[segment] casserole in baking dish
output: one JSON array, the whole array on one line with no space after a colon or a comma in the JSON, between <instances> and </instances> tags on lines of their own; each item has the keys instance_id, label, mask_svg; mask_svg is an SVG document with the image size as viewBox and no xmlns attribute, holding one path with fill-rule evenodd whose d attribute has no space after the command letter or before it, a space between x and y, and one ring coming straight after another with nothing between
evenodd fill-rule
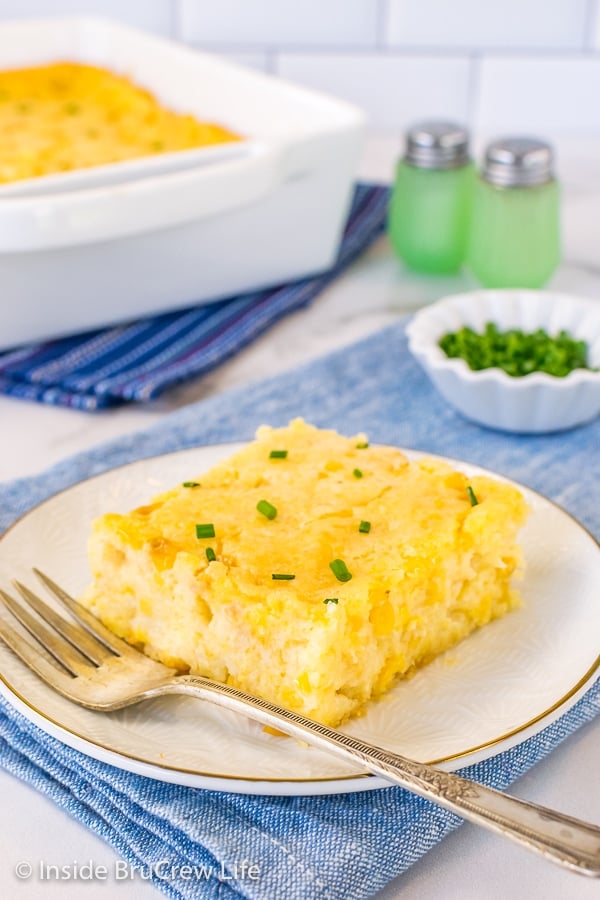
<instances>
[{"instance_id":1,"label":"casserole in baking dish","mask_svg":"<svg viewBox=\"0 0 600 900\"><path fill-rule=\"evenodd\" d=\"M238 140L239 136L214 123L201 122L194 116L167 109L158 102L151 92L140 87L127 78L100 67L66 61L22 69L0 71L0 131L3 137L0 146L0 183L95 166L130 159Z\"/></svg>"},{"instance_id":2,"label":"casserole in baking dish","mask_svg":"<svg viewBox=\"0 0 600 900\"><path fill-rule=\"evenodd\" d=\"M334 261L349 205L364 129L363 113L351 105L111 22L89 18L0 23L0 70L41 66L65 59L118 72L152 93L163 106L207 122L219 122L246 139L236 142L164 153L0 185L0 277L3 287L0 303L0 348L75 332L226 297L326 270Z\"/></svg>"}]
</instances>

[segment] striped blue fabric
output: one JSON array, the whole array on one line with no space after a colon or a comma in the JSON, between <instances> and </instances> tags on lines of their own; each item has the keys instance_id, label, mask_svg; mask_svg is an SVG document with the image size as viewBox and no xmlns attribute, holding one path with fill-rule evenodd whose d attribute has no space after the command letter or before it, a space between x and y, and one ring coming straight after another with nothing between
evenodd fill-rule
<instances>
[{"instance_id":1,"label":"striped blue fabric","mask_svg":"<svg viewBox=\"0 0 600 900\"><path fill-rule=\"evenodd\" d=\"M381 186L358 184L356 189L336 264L324 274L214 303L147 318L133 323L24 347L0 354L0 392L18 398L91 411L129 401L142 402L152 400L171 386L209 371L247 345L285 315L308 304L378 236L384 226L389 189Z\"/></svg>"}]
</instances>

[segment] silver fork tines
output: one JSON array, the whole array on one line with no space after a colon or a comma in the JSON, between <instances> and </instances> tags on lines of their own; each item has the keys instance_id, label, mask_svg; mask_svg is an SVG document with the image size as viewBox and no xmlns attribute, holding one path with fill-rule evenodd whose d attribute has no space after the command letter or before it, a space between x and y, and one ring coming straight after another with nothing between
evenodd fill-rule
<instances>
[{"instance_id":1,"label":"silver fork tines","mask_svg":"<svg viewBox=\"0 0 600 900\"><path fill-rule=\"evenodd\" d=\"M112 652L89 633L83 632L81 628L75 626L63 616L58 614L45 602L19 581L14 580L13 584L25 602L36 612L39 617L70 643L72 647L77 649L91 662L98 666L102 664Z\"/></svg>"},{"instance_id":2,"label":"silver fork tines","mask_svg":"<svg viewBox=\"0 0 600 900\"><path fill-rule=\"evenodd\" d=\"M120 639L54 581L40 570L34 567L33 571L43 584L83 628L78 630L80 638L86 631L99 643L117 655L129 655L137 652L124 641ZM29 596L35 596L30 591Z\"/></svg>"},{"instance_id":3,"label":"silver fork tines","mask_svg":"<svg viewBox=\"0 0 600 900\"><path fill-rule=\"evenodd\" d=\"M40 619L41 617L50 624L54 624L50 618L51 610L47 607L43 610L44 602L36 598L35 607L30 598L34 596L27 592L21 592L26 601L39 612L40 618L31 614L24 604L20 602L4 591L0 591L0 595L5 605L13 615L32 636L37 639L44 649L56 659L72 676L85 675L91 664L90 660L82 653L76 647L73 643L66 640L61 636L62 627L57 630L47 627ZM53 614L52 618L58 618Z\"/></svg>"},{"instance_id":4,"label":"silver fork tines","mask_svg":"<svg viewBox=\"0 0 600 900\"><path fill-rule=\"evenodd\" d=\"M600 827L504 794L465 779L372 745L231 687L198 675L179 675L176 671L150 659L117 637L52 580L38 570L33 570L61 608L60 613L21 582L13 582L20 599L0 589L0 598L9 616L0 616L0 637L16 655L50 687L79 705L99 711L116 710L148 698L170 693L184 693L234 711L365 768L472 821L511 839L572 871L600 877Z\"/></svg>"}]
</instances>

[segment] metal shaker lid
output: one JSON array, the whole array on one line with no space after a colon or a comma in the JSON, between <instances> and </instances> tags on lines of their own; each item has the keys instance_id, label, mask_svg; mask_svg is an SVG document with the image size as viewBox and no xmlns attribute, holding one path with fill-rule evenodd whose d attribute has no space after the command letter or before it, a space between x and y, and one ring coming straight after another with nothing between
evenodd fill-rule
<instances>
[{"instance_id":1,"label":"metal shaker lid","mask_svg":"<svg viewBox=\"0 0 600 900\"><path fill-rule=\"evenodd\" d=\"M503 187L524 187L544 184L552 180L554 157L552 147L547 143L539 139L523 137L510 137L494 141L488 146L485 155L481 176L486 182Z\"/></svg>"},{"instance_id":2,"label":"metal shaker lid","mask_svg":"<svg viewBox=\"0 0 600 900\"><path fill-rule=\"evenodd\" d=\"M466 129L454 122L442 121L426 121L416 124L408 130L406 137L406 148L404 161L418 168L443 169L456 168L465 165L469 162L469 136Z\"/></svg>"}]
</instances>

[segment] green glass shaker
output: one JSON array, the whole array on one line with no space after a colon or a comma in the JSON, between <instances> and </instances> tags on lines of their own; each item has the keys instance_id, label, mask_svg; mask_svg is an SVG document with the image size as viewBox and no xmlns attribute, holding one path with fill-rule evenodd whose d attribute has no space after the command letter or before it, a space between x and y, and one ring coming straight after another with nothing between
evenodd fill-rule
<instances>
[{"instance_id":1,"label":"green glass shaker","mask_svg":"<svg viewBox=\"0 0 600 900\"><path fill-rule=\"evenodd\" d=\"M427 273L451 273L459 269L464 260L468 233L470 198L474 173L474 167L469 155L469 135L464 128L452 122L421 122L407 131L405 155L398 161L389 209L388 230L390 241L395 252L411 269Z\"/></svg>"},{"instance_id":2,"label":"green glass shaker","mask_svg":"<svg viewBox=\"0 0 600 900\"><path fill-rule=\"evenodd\" d=\"M548 144L538 139L518 137L495 141L487 147L481 173L474 186L470 239L467 254L468 265L479 282L486 287L507 287L540 288L548 281L559 263L560 253L559 188L553 173L553 151Z\"/></svg>"}]
</instances>

